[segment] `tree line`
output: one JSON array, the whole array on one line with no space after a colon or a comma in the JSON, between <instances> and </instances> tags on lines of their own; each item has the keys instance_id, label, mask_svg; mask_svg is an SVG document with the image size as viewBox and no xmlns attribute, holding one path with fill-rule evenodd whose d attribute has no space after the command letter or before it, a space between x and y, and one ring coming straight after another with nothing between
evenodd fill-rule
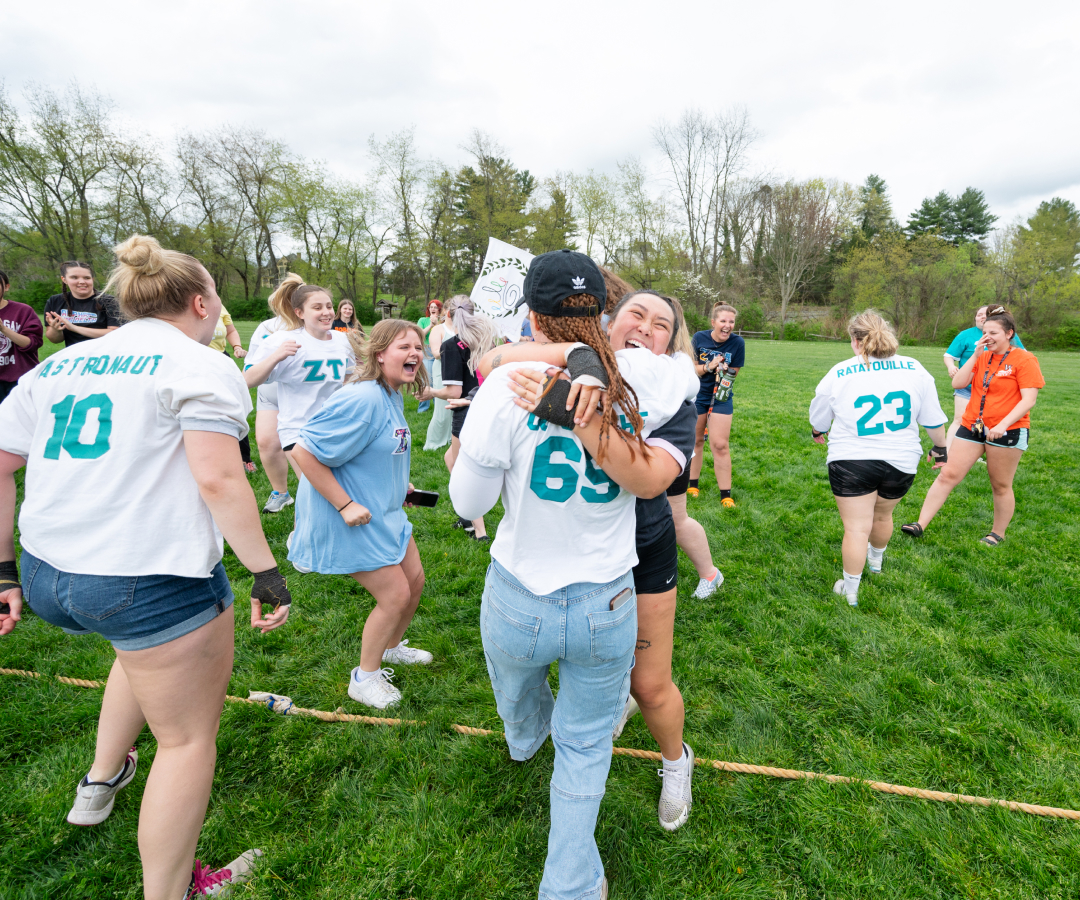
<instances>
[{"instance_id":1,"label":"tree line","mask_svg":"<svg viewBox=\"0 0 1080 900\"><path fill-rule=\"evenodd\" d=\"M740 308L740 326L785 337L840 333L840 323L853 309L873 306L885 311L905 340L941 341L967 322L978 304L1000 302L1016 310L1023 328L1045 344L1080 345L1080 328L1071 315L1080 305L1080 212L1061 198L1042 204L1028 220L997 228L981 190L927 197L903 224L895 218L885 180L873 174L859 187L832 179L785 180L756 166L753 151L757 135L744 108L711 115L694 109L653 128L659 171L630 155L612 173L558 171L544 178L516 166L492 136L476 129L465 142L463 165L422 157L412 128L368 142L371 173L363 182L339 177L322 161L306 159L263 130L236 126L178 133L168 148L123 128L110 101L75 84L62 94L31 85L18 106L0 83L0 262L20 284L52 286L59 262L83 258L104 272L113 245L137 230L202 260L225 300L242 315L261 315L261 298L286 269L296 271L374 315L373 303L388 295L407 303L469 290L480 272L489 235L538 253L569 246L582 250L635 285L673 292L685 300L698 324L714 302L725 299Z\"/></svg>"}]
</instances>

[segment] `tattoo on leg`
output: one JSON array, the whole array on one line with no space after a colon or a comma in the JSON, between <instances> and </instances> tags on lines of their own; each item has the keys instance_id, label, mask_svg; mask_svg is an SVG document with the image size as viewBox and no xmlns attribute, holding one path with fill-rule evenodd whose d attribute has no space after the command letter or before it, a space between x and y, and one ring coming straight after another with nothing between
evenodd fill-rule
<instances>
[{"instance_id":1,"label":"tattoo on leg","mask_svg":"<svg viewBox=\"0 0 1080 900\"><path fill-rule=\"evenodd\" d=\"M643 639L638 639L636 643L636 650L642 650L647 649L651 647L651 641Z\"/></svg>"}]
</instances>

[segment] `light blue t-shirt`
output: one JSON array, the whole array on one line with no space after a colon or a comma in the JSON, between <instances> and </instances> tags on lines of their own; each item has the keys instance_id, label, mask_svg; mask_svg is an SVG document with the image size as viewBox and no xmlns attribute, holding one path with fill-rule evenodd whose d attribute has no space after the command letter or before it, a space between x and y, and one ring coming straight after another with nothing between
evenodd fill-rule
<instances>
[{"instance_id":1,"label":"light blue t-shirt","mask_svg":"<svg viewBox=\"0 0 1080 900\"><path fill-rule=\"evenodd\" d=\"M959 333L948 347L946 354L957 361L957 366L961 368L973 354L975 345L982 336L982 329L974 326ZM1019 337L1014 334L1011 345L1025 349Z\"/></svg>"},{"instance_id":2,"label":"light blue t-shirt","mask_svg":"<svg viewBox=\"0 0 1080 900\"><path fill-rule=\"evenodd\" d=\"M333 469L336 478L352 500L366 507L372 515L369 525L348 526L337 510L303 478L296 499L295 530L289 560L323 574L349 574L401 563L412 535L412 526L403 507L408 488L411 453L411 435L403 411L403 399L400 393L390 393L374 380L348 384L329 398L301 431L300 441L320 462Z\"/></svg>"}]
</instances>

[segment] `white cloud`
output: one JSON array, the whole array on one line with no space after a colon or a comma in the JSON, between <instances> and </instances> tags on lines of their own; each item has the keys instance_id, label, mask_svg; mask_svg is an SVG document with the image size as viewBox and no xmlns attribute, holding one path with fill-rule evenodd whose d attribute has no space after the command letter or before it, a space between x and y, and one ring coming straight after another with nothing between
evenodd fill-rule
<instances>
[{"instance_id":1,"label":"white cloud","mask_svg":"<svg viewBox=\"0 0 1080 900\"><path fill-rule=\"evenodd\" d=\"M1033 209L1038 201L1059 193L1080 202L1080 123L1074 113L1080 5L1071 3L949 5L918 0L904 4L762 2L751 6L679 0L596 4L558 0L539 6L467 1L457 3L191 2L167 6L98 1L90 14L84 2L43 2L6 10L2 74L14 93L30 78L58 89L74 78L112 97L128 121L168 142L179 129L210 129L225 123L257 125L343 173L360 174L369 166L366 141L414 124L422 152L452 162L464 159L460 147L474 126L494 134L516 164L543 176L559 169L611 170L619 157L652 154L650 128L660 117L675 118L687 106L715 110L744 104L762 137L755 152L761 167L796 177L823 175L859 182L872 171L887 179L902 218L926 195L979 186L1003 221Z\"/></svg>"}]
</instances>

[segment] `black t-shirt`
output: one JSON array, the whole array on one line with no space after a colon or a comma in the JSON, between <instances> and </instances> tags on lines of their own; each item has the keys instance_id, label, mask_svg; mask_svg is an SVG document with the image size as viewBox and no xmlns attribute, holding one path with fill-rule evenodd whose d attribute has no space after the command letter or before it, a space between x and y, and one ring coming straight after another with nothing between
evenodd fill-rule
<instances>
[{"instance_id":1,"label":"black t-shirt","mask_svg":"<svg viewBox=\"0 0 1080 900\"><path fill-rule=\"evenodd\" d=\"M694 450L697 418L694 402L685 401L673 417L662 426L649 434L649 439L663 439L683 454L688 465ZM658 496L650 499L638 498L636 502L636 547L646 547L658 538L671 514L670 502L664 492ZM658 447L654 452L666 452Z\"/></svg>"},{"instance_id":2,"label":"black t-shirt","mask_svg":"<svg viewBox=\"0 0 1080 900\"><path fill-rule=\"evenodd\" d=\"M733 368L743 368L745 361L745 342L743 338L733 334L724 342L717 342L712 336L711 331L701 331L694 334L692 339L696 364L703 365L710 362L717 356L723 354L726 364ZM701 377L699 394L712 396L717 374L710 372Z\"/></svg>"},{"instance_id":3,"label":"black t-shirt","mask_svg":"<svg viewBox=\"0 0 1080 900\"><path fill-rule=\"evenodd\" d=\"M72 324L90 328L101 329L109 327L119 327L122 323L115 297L98 292L86 299L75 299L68 291L49 297L45 305L45 312L56 313L69 320ZM66 346L93 339L84 335L65 329L63 333Z\"/></svg>"},{"instance_id":4,"label":"black t-shirt","mask_svg":"<svg viewBox=\"0 0 1080 900\"><path fill-rule=\"evenodd\" d=\"M466 398L473 389L480 385L476 374L470 370L468 365L471 354L470 348L456 336L451 336L441 344L442 381L444 386L461 385L461 397ZM468 411L468 406L452 409L452 415L459 428Z\"/></svg>"}]
</instances>

